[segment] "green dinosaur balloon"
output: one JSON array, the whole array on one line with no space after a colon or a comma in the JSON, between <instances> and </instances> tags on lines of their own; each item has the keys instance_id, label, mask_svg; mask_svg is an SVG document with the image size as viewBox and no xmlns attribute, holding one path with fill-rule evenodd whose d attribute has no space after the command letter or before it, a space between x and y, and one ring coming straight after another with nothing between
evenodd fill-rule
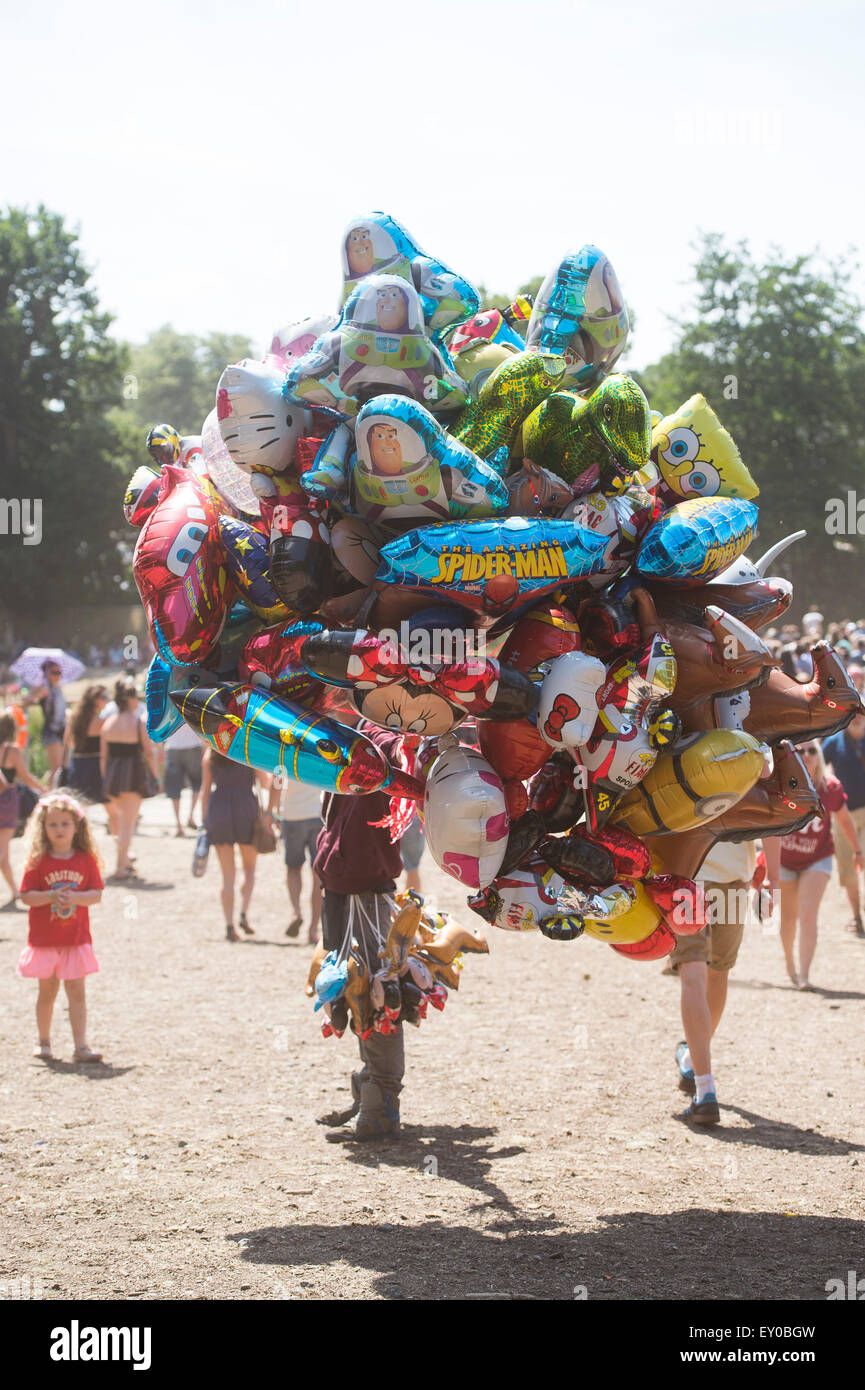
<instances>
[{"instance_id":1,"label":"green dinosaur balloon","mask_svg":"<svg viewBox=\"0 0 865 1390\"><path fill-rule=\"evenodd\" d=\"M450 432L482 458L492 462L490 455L503 446L510 453L518 437L521 423L544 399L552 393L563 376L566 365L562 357L525 350L511 356L494 370L480 391L478 399L464 408ZM507 460L502 458L500 465L498 460L492 465L506 467Z\"/></svg>"},{"instance_id":2,"label":"green dinosaur balloon","mask_svg":"<svg viewBox=\"0 0 865 1390\"><path fill-rule=\"evenodd\" d=\"M616 373L606 378L587 399L569 391L556 392L540 403L524 423L521 436L522 454L573 483L592 470L585 482L604 491L620 491L629 485L635 472L647 462L651 448L651 422L648 401L639 386L627 375Z\"/></svg>"}]
</instances>

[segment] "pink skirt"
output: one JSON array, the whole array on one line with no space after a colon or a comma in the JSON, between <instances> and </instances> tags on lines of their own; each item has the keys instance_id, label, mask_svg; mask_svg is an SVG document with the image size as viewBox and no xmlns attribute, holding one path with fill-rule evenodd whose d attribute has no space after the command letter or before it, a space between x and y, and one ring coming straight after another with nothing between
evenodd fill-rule
<instances>
[{"instance_id":1,"label":"pink skirt","mask_svg":"<svg viewBox=\"0 0 865 1390\"><path fill-rule=\"evenodd\" d=\"M90 943L62 948L25 946L18 961L17 974L24 978L46 979L56 975L59 980L80 979L88 974L98 972L100 967Z\"/></svg>"}]
</instances>

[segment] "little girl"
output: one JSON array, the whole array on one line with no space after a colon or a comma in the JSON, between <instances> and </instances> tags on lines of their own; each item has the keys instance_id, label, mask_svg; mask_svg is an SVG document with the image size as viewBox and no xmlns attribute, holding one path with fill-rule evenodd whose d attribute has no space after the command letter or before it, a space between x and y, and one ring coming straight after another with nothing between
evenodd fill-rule
<instances>
[{"instance_id":1,"label":"little girl","mask_svg":"<svg viewBox=\"0 0 865 1390\"><path fill-rule=\"evenodd\" d=\"M89 924L89 905L100 902L103 888L99 861L83 806L65 792L51 792L40 799L28 822L28 855L20 893L21 901L30 909L28 943L21 954L16 972L23 978L36 978L39 983L36 1011L39 1041L33 1056L52 1061L50 1027L60 980L64 982L75 1046L75 1062L100 1062L102 1055L89 1048L86 1035L85 975L100 970L92 946Z\"/></svg>"}]
</instances>

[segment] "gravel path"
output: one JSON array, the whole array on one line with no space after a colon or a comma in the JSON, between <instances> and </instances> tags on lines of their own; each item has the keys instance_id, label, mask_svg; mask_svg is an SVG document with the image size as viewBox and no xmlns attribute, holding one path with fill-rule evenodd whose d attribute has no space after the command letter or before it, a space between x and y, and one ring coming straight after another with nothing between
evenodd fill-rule
<instances>
[{"instance_id":1,"label":"gravel path","mask_svg":"<svg viewBox=\"0 0 865 1390\"><path fill-rule=\"evenodd\" d=\"M675 1087L672 1049L681 1035L677 984L656 965L632 964L591 939L565 944L489 930L492 954L467 959L461 992L408 1037L403 1139L377 1149L332 1147L312 1118L345 1099L356 1050L351 1036L323 1041L303 990L310 949L282 935L288 915L280 855L262 859L251 918L258 935L234 946L224 941L215 862L201 881L190 877L192 838L173 839L165 800L149 802L137 846L144 888L109 887L91 917L102 973L89 983L90 1041L106 1053L102 1066L75 1066L64 1007L55 1012L55 1064L33 1061L35 986L13 974L26 934L25 913L0 915L0 1008L4 1017L0 1189L5 1237L0 1254L0 1280L29 1279L48 1298L445 1298L510 1297L822 1299L827 1280L865 1269L862 1218L865 1126L861 1097L865 1054L865 946L842 930L847 905L834 881L826 900L812 995L788 987L778 939L755 925L747 934L714 1055L725 1123L713 1132L694 1132L677 1118L687 1101ZM435 871L426 857L425 888L468 921L458 884Z\"/></svg>"}]
</instances>

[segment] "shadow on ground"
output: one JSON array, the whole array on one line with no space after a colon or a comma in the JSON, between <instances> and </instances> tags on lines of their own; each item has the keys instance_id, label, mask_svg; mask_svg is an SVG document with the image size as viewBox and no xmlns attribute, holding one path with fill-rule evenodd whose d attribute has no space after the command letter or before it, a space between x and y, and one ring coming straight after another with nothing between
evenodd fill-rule
<instances>
[{"instance_id":1,"label":"shadow on ground","mask_svg":"<svg viewBox=\"0 0 865 1390\"><path fill-rule=\"evenodd\" d=\"M248 1242L242 1253L246 1262L273 1267L275 1278L286 1265L300 1281L308 1270L320 1274L329 1264L372 1271L375 1293L387 1299L531 1298L561 1300L670 1299L825 1300L826 1282L862 1265L862 1225L849 1219L692 1209L658 1215L639 1210L598 1216L598 1230L580 1233L556 1231L557 1221L513 1216L484 1230L432 1220L423 1224L305 1224L265 1227L228 1237Z\"/></svg>"}]
</instances>

